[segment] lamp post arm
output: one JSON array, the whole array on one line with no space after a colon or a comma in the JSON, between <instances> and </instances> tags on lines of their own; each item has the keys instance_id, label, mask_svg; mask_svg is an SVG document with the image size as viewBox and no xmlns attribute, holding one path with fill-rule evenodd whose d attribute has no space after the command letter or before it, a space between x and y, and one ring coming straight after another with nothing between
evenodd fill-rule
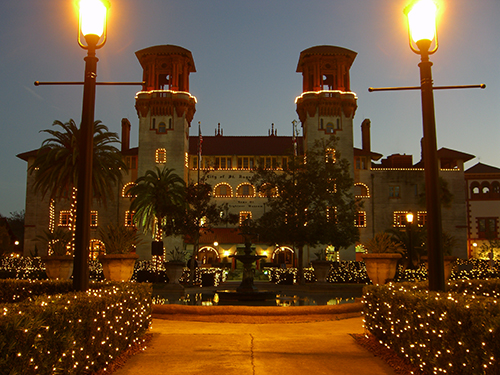
<instances>
[{"instance_id":1,"label":"lamp post arm","mask_svg":"<svg viewBox=\"0 0 500 375\"><path fill-rule=\"evenodd\" d=\"M35 81L34 84L35 86L48 85L83 85L86 83L84 82L77 81L59 82L50 82L52 81L45 82ZM99 85L144 85L144 82L97 82L94 84Z\"/></svg>"},{"instance_id":2,"label":"lamp post arm","mask_svg":"<svg viewBox=\"0 0 500 375\"><path fill-rule=\"evenodd\" d=\"M386 91L394 91L417 90L421 90L421 86L409 86L407 87L389 87L377 88L369 87L368 90L369 92ZM486 84L479 84L475 85L464 85L442 86L433 86L433 91L437 90L452 89L462 89L477 88L484 89L486 88Z\"/></svg>"}]
</instances>

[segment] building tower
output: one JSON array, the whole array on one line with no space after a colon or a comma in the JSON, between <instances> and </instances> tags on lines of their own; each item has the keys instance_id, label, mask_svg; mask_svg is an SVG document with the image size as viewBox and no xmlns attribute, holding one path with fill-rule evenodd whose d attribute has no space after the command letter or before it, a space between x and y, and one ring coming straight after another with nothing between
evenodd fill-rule
<instances>
[{"instance_id":1,"label":"building tower","mask_svg":"<svg viewBox=\"0 0 500 375\"><path fill-rule=\"evenodd\" d=\"M333 135L338 138L335 148L328 157L346 159L350 164L350 175L354 179L353 119L357 105L357 97L350 89L350 81L349 70L357 54L345 48L324 45L309 48L301 52L297 68L297 73L302 73L303 79L303 86L302 93L296 100L297 112L303 128L303 142L305 155L316 142L329 138ZM342 251L341 258L345 260L355 260L355 250L353 246Z\"/></svg>"},{"instance_id":2,"label":"building tower","mask_svg":"<svg viewBox=\"0 0 500 375\"><path fill-rule=\"evenodd\" d=\"M161 170L165 165L187 181L188 169L189 128L195 112L196 98L189 93L189 73L196 72L194 61L190 51L181 47L172 45L163 45L146 48L135 53L143 69L143 88L136 96L136 108L139 119L138 175L143 176L146 171L158 166Z\"/></svg>"},{"instance_id":3,"label":"building tower","mask_svg":"<svg viewBox=\"0 0 500 375\"><path fill-rule=\"evenodd\" d=\"M334 135L339 138L335 151L352 164L353 160L353 120L357 104L357 97L350 89L350 81L349 70L357 54L350 50L339 47L323 45L309 48L301 52L296 72L303 74L303 92L296 100L297 112L303 128L304 142L304 152L307 153L308 148L312 147L316 141Z\"/></svg>"}]
</instances>

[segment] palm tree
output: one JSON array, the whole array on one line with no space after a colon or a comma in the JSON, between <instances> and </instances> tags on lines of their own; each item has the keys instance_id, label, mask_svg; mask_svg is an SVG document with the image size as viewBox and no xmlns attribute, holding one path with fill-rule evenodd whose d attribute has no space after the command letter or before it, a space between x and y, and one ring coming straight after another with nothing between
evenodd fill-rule
<instances>
[{"instance_id":1,"label":"palm tree","mask_svg":"<svg viewBox=\"0 0 500 375\"><path fill-rule=\"evenodd\" d=\"M135 212L133 218L134 223L145 232L155 233L156 227L169 230L174 234L174 226L172 222L174 219L185 206L185 182L181 177L174 173L174 169L169 169L165 167L161 171L157 166L154 170L147 170L144 176L139 177L133 186L127 192L134 197L130 209Z\"/></svg>"},{"instance_id":2,"label":"palm tree","mask_svg":"<svg viewBox=\"0 0 500 375\"><path fill-rule=\"evenodd\" d=\"M72 251L68 247L72 239L71 233L65 229L58 227L53 231L45 230L39 235L34 239L36 241L47 247L47 254L50 255L58 255L56 256L66 255Z\"/></svg>"},{"instance_id":3,"label":"palm tree","mask_svg":"<svg viewBox=\"0 0 500 375\"><path fill-rule=\"evenodd\" d=\"M60 126L63 131L47 129L42 131L53 136L44 140L35 160L30 169L30 173L35 173L35 181L34 186L35 192L41 192L42 196L49 195L51 199L58 199L64 197L73 188L77 186L78 176L79 146L80 130L72 118L66 124L56 120L52 126ZM122 159L120 151L111 144L119 142L118 135L109 131L107 127L99 121L94 122L94 137L92 183L93 197L105 204L108 197L113 197L112 189L121 179L121 170L127 170L126 166Z\"/></svg>"}]
</instances>

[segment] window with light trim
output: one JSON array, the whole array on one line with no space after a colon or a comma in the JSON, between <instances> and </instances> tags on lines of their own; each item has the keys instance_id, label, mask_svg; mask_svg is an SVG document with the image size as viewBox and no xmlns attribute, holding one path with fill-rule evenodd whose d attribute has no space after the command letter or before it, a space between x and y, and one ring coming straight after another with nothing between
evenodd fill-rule
<instances>
[{"instance_id":1,"label":"window with light trim","mask_svg":"<svg viewBox=\"0 0 500 375\"><path fill-rule=\"evenodd\" d=\"M97 227L98 225L98 211L91 211L91 221L90 226L93 227Z\"/></svg>"},{"instance_id":2,"label":"window with light trim","mask_svg":"<svg viewBox=\"0 0 500 375\"><path fill-rule=\"evenodd\" d=\"M407 223L407 219L406 216L408 212L409 211L395 211L393 214L393 220L394 218L393 227L399 228L403 228L406 227Z\"/></svg>"},{"instance_id":3,"label":"window with light trim","mask_svg":"<svg viewBox=\"0 0 500 375\"><path fill-rule=\"evenodd\" d=\"M136 184L133 182L129 182L125 184L122 189L122 197L125 198L130 198L134 197L129 193L129 190Z\"/></svg>"},{"instance_id":4,"label":"window with light trim","mask_svg":"<svg viewBox=\"0 0 500 375\"><path fill-rule=\"evenodd\" d=\"M359 228L368 226L367 225L366 220L366 212L364 211L361 211L357 212L355 220L355 226Z\"/></svg>"},{"instance_id":5,"label":"window with light trim","mask_svg":"<svg viewBox=\"0 0 500 375\"><path fill-rule=\"evenodd\" d=\"M236 196L239 197L246 198L255 197L255 191L254 186L248 183L242 183L237 187Z\"/></svg>"},{"instance_id":6,"label":"window with light trim","mask_svg":"<svg viewBox=\"0 0 500 375\"><path fill-rule=\"evenodd\" d=\"M226 183L220 183L215 186L214 191L214 196L215 198L219 198L232 197L232 189L230 185Z\"/></svg>"},{"instance_id":7,"label":"window with light trim","mask_svg":"<svg viewBox=\"0 0 500 375\"><path fill-rule=\"evenodd\" d=\"M249 211L240 211L239 216L239 224L241 225L248 219L252 219L252 213Z\"/></svg>"},{"instance_id":8,"label":"window with light trim","mask_svg":"<svg viewBox=\"0 0 500 375\"><path fill-rule=\"evenodd\" d=\"M127 227L133 227L135 226L133 222L133 217L135 213L135 211L132 211L129 210L125 211L125 220L124 225Z\"/></svg>"},{"instance_id":9,"label":"window with light trim","mask_svg":"<svg viewBox=\"0 0 500 375\"><path fill-rule=\"evenodd\" d=\"M167 160L166 151L166 149L164 148L160 148L155 150L155 160L157 164L165 164Z\"/></svg>"},{"instance_id":10,"label":"window with light trim","mask_svg":"<svg viewBox=\"0 0 500 375\"><path fill-rule=\"evenodd\" d=\"M419 227L424 227L427 223L427 212L425 211L421 211L417 212L417 223Z\"/></svg>"},{"instance_id":11,"label":"window with light trim","mask_svg":"<svg viewBox=\"0 0 500 375\"><path fill-rule=\"evenodd\" d=\"M336 155L335 149L329 148L328 147L325 151L325 162L328 163L335 163L336 161Z\"/></svg>"},{"instance_id":12,"label":"window with light trim","mask_svg":"<svg viewBox=\"0 0 500 375\"><path fill-rule=\"evenodd\" d=\"M67 227L69 227L71 223L71 212L68 210L63 210L65 211L60 211L59 216L59 221L58 226Z\"/></svg>"}]
</instances>

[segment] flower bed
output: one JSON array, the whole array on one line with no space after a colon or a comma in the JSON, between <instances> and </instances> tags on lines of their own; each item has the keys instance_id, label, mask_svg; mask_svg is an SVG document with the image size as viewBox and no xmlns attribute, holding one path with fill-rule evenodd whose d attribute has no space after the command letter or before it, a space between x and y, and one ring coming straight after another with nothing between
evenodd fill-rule
<instances>
[{"instance_id":1,"label":"flower bed","mask_svg":"<svg viewBox=\"0 0 500 375\"><path fill-rule=\"evenodd\" d=\"M57 294L35 296L40 290L49 291L64 288L65 283L54 283L55 287L51 288L48 281L40 286L33 282L32 292L23 292L30 297L21 302L0 303L0 368L8 369L13 373L29 373L44 374L63 373L67 374L90 373L103 369L128 348L142 340L151 322L151 286L147 284L138 284L128 283L112 284L94 283L87 292ZM30 287L25 284L25 289Z\"/></svg>"},{"instance_id":2,"label":"flower bed","mask_svg":"<svg viewBox=\"0 0 500 375\"><path fill-rule=\"evenodd\" d=\"M425 373L432 374L444 373L463 374L497 374L500 356L500 305L493 291L498 290L500 284L498 280L491 281L479 280L472 281L464 280L450 283L448 293L429 292L425 283L410 284L406 283L365 287L364 304L365 326L380 342L400 355L407 358Z\"/></svg>"}]
</instances>

